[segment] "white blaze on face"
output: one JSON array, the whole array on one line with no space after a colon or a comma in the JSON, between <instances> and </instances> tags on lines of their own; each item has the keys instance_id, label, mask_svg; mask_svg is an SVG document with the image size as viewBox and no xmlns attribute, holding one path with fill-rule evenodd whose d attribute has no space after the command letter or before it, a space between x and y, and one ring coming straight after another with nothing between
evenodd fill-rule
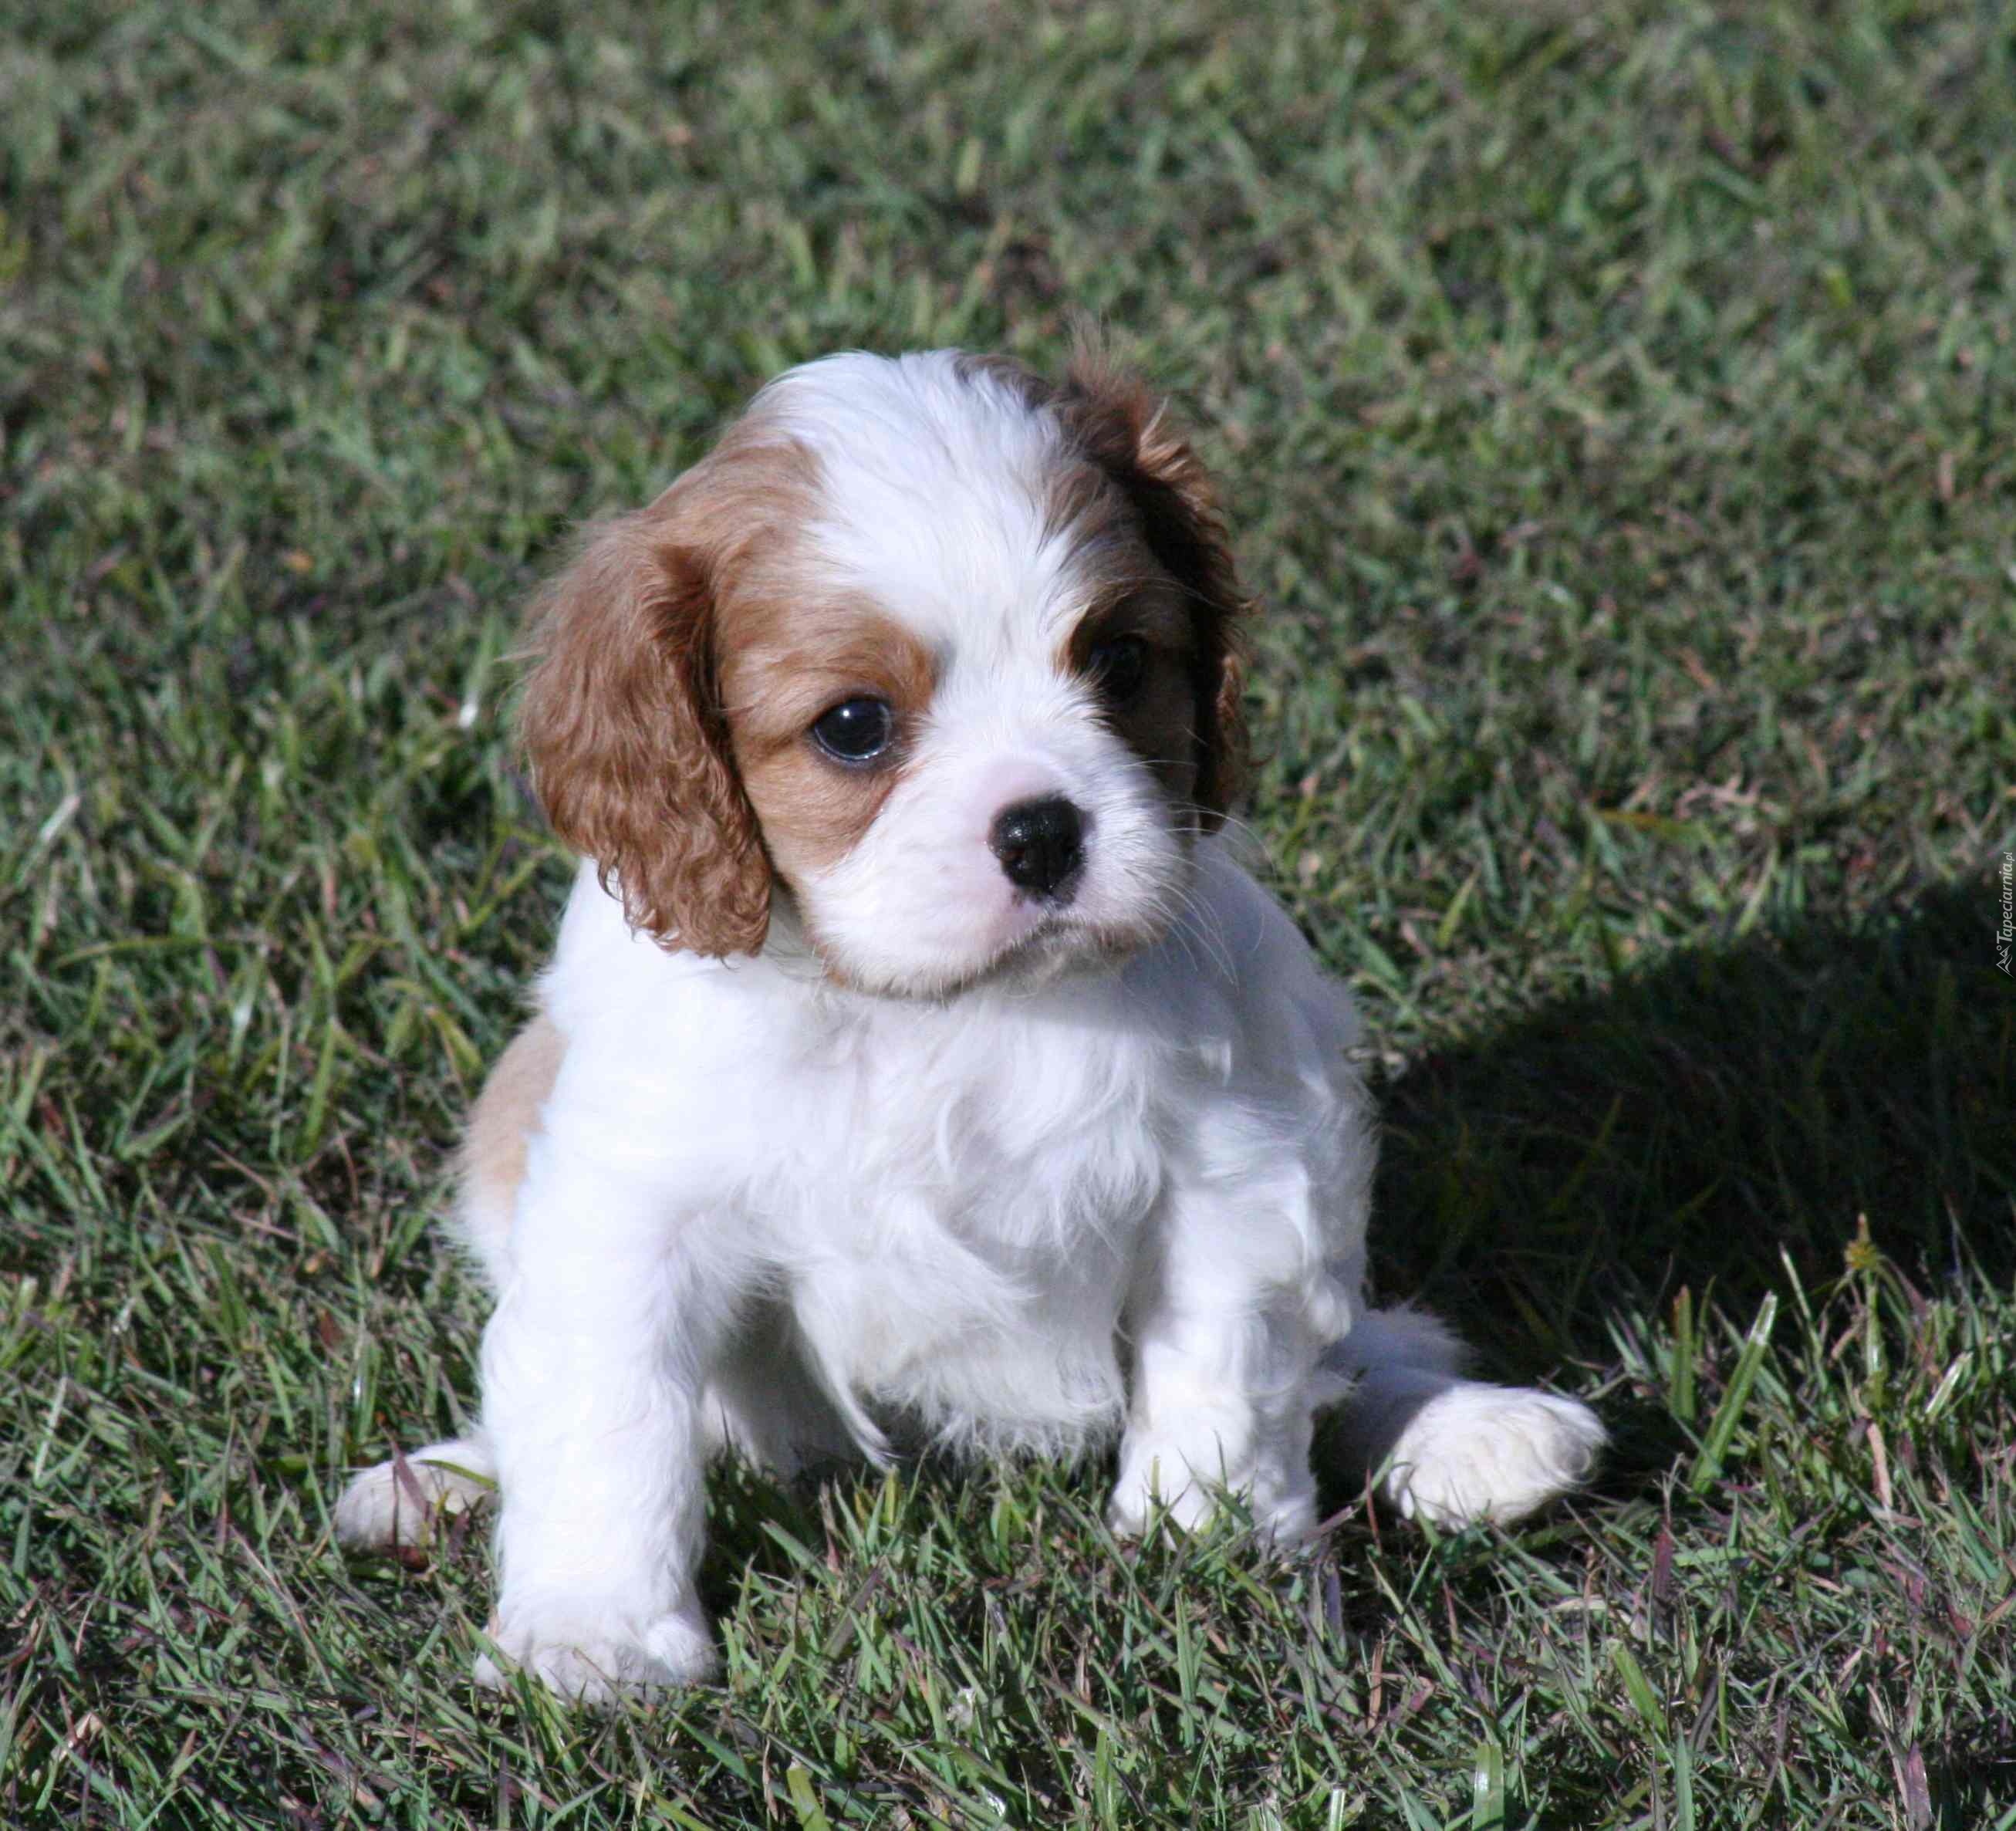
<instances>
[{"instance_id":1,"label":"white blaze on face","mask_svg":"<svg viewBox=\"0 0 2016 1831\"><path fill-rule=\"evenodd\" d=\"M819 572L839 590L866 597L932 656L935 677L929 708L903 732L898 778L867 831L848 852L797 883L805 927L829 964L862 988L916 993L951 990L1008 961L1053 968L1137 946L1160 932L1178 899L1188 865L1187 823L1159 780L1103 715L1094 689L1067 660L1071 637L1103 582L1082 541L1053 522L1053 478L1066 458L1057 427L998 384L958 375L949 355L898 360L842 356L793 373L759 406L820 459L823 506L805 537ZM1057 798L1078 813L1082 856L1070 882L1049 895L1013 883L992 840L1004 809Z\"/></svg>"}]
</instances>

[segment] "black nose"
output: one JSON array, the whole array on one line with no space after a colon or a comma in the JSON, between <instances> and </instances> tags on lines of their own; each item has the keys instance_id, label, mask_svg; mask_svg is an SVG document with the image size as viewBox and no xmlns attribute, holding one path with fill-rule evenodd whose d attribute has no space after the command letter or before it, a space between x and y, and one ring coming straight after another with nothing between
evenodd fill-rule
<instances>
[{"instance_id":1,"label":"black nose","mask_svg":"<svg viewBox=\"0 0 2016 1831\"><path fill-rule=\"evenodd\" d=\"M1040 895L1056 895L1077 872L1082 861L1083 824L1080 812L1072 802L1059 796L1014 803L1000 811L991 827L990 843L1008 880L1017 888Z\"/></svg>"}]
</instances>

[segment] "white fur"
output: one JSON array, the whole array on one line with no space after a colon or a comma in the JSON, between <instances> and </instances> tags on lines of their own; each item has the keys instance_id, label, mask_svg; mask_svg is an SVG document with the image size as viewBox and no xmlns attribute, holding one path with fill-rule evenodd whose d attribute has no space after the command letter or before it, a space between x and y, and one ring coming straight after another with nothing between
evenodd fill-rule
<instances>
[{"instance_id":1,"label":"white fur","mask_svg":"<svg viewBox=\"0 0 2016 1831\"><path fill-rule=\"evenodd\" d=\"M836 1452L884 1458L901 1444L1068 1455L1119 1438L1114 1525L1138 1534L1157 1512L1194 1526L1229 1487L1267 1531L1291 1537L1313 1526L1312 1416L1357 1384L1367 1447L1393 1453L1386 1490L1402 1508L1445 1522L1515 1516L1571 1484L1602 1435L1571 1402L1459 1381L1449 1339L1424 1317L1363 1313L1363 1245L1375 1145L1369 1103L1349 1058L1355 1019L1287 917L1216 839L1201 842L1057 657L1089 586L1040 506L1055 430L993 381L961 378L948 359L848 357L794 373L758 402L818 452L827 482L819 550L934 647L942 675L905 777L854 851L778 903L765 952L723 963L666 950L637 933L584 865L541 997L567 1048L509 1211L467 1192L459 1218L499 1296L482 1343L481 1430L412 1459L441 1503L467 1505L481 1484L423 1469L428 1456L498 1480L502 1589L487 1681L515 1663L566 1694L590 1697L705 1675L715 1657L695 1591L707 1458L727 1444L784 1472ZM1085 874L1067 909L1033 906L1006 885L985 841L995 810L1030 793L1067 794L1087 815ZM425 1526L387 1467L362 1474L338 1508L338 1534L353 1545L407 1541ZM819 970L807 933L857 989ZM1116 960L1112 934L1142 937Z\"/></svg>"},{"instance_id":2,"label":"white fur","mask_svg":"<svg viewBox=\"0 0 2016 1831\"><path fill-rule=\"evenodd\" d=\"M479 1436L434 1444L363 1471L352 1481L340 1499L335 1514L335 1529L342 1543L363 1548L424 1544L444 1518L452 1518L475 1507L490 1495L495 1478L487 1440Z\"/></svg>"},{"instance_id":3,"label":"white fur","mask_svg":"<svg viewBox=\"0 0 2016 1831\"><path fill-rule=\"evenodd\" d=\"M912 739L912 764L873 829L839 863L801 889L823 945L844 958L855 985L905 993L936 992L962 982L1018 947L1067 955L1089 929L1130 928L1180 892L1185 866L1175 814L1149 770L1103 723L1088 683L1058 671L1056 658L1096 583L1090 550L1053 517L1046 487L1061 455L1058 429L994 377L961 369L954 351L887 359L855 353L828 358L787 373L765 390L751 411L769 428L808 447L819 461L825 506L809 536L835 584L866 593L931 648L941 668L928 722ZM1085 874L1067 910L1045 910L1012 892L985 842L989 820L1003 806L1050 794L1064 794L1082 809L1092 834Z\"/></svg>"}]
</instances>

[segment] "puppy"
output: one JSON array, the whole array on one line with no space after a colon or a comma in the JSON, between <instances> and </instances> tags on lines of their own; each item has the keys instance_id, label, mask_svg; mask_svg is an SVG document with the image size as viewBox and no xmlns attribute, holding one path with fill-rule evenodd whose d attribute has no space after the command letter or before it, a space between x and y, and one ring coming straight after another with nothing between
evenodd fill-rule
<instances>
[{"instance_id":1,"label":"puppy","mask_svg":"<svg viewBox=\"0 0 2016 1831\"><path fill-rule=\"evenodd\" d=\"M496 1486L501 1587L486 1682L514 1664L580 1699L705 1677L717 1656L695 1590L708 1458L729 1447L782 1473L837 1454L884 1460L896 1445L1069 1456L1119 1438L1113 1526L1136 1534L1161 1514L1192 1527L1229 1490L1265 1530L1291 1539L1314 1526L1313 1414L1345 1398L1355 1449L1402 1511L1447 1524L1521 1516L1579 1480L1603 1438L1593 1415L1568 1400L1460 1380L1452 1339L1423 1315L1364 1309L1364 1243L1375 1141L1348 1001L1220 833L1242 766L1240 625L1248 612L1205 472L1150 394L1086 360L1054 384L1008 361L945 351L894 359L843 354L787 372L650 507L592 528L538 612L523 726L537 790L556 833L584 856L533 1020L503 1056L471 1119L456 1221L497 1298L482 1340L481 1428L358 1476L338 1505L338 1536L356 1548L409 1541Z\"/></svg>"}]
</instances>

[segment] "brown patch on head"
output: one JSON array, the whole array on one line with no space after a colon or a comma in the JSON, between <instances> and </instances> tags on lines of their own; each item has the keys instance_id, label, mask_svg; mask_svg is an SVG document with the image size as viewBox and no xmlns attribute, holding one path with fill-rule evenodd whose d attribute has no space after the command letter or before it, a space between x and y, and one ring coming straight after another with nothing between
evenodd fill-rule
<instances>
[{"instance_id":1,"label":"brown patch on head","mask_svg":"<svg viewBox=\"0 0 2016 1831\"><path fill-rule=\"evenodd\" d=\"M645 509L592 528L535 613L522 730L536 788L556 834L596 863L604 885L620 892L628 919L667 946L716 956L756 951L767 932L772 876L754 811L735 767L715 667L723 586L760 589L808 512L818 483L814 460L751 418L733 427L713 452Z\"/></svg>"},{"instance_id":2,"label":"brown patch on head","mask_svg":"<svg viewBox=\"0 0 2016 1831\"><path fill-rule=\"evenodd\" d=\"M1057 478L1051 518L1086 542L1093 569L1111 575L1116 589L1093 606L1073 640L1073 664L1082 666L1105 619L1127 601L1118 589L1145 556L1188 627L1181 641L1166 638L1169 611L1150 584L1129 615L1143 620L1154 656L1138 718L1118 726L1173 785L1168 759L1189 757L1193 773L1188 790L1207 831L1219 825L1244 781L1247 752L1242 702L1245 659L1239 625L1255 607L1240 584L1211 480L1161 400L1143 383L1114 369L1089 348L1075 357L1063 383L1051 383L1007 358L974 358L970 366L1016 390L1032 408L1053 415L1079 460ZM1187 703L1171 690L1167 673L1179 668L1187 687Z\"/></svg>"},{"instance_id":3,"label":"brown patch on head","mask_svg":"<svg viewBox=\"0 0 2016 1831\"><path fill-rule=\"evenodd\" d=\"M923 643L868 601L817 597L808 586L792 597L736 589L725 612L721 679L722 700L746 792L759 816L765 846L780 875L794 885L837 862L866 834L900 777L906 741L927 711L934 683L934 660ZM895 739L887 755L862 765L841 763L819 750L809 729L827 710L855 697L883 701L894 714Z\"/></svg>"},{"instance_id":4,"label":"brown patch on head","mask_svg":"<svg viewBox=\"0 0 2016 1831\"><path fill-rule=\"evenodd\" d=\"M1107 723L1152 770L1169 797L1179 804L1197 806L1201 759L1193 679L1197 662L1193 618L1182 593L1156 573L1154 560L1138 541L1101 541L1089 558L1093 570L1106 575L1104 584L1066 640L1060 661L1064 669L1086 677L1100 697ZM1138 645L1131 671L1137 676L1130 686L1114 676L1114 661L1126 665L1128 646Z\"/></svg>"}]
</instances>

